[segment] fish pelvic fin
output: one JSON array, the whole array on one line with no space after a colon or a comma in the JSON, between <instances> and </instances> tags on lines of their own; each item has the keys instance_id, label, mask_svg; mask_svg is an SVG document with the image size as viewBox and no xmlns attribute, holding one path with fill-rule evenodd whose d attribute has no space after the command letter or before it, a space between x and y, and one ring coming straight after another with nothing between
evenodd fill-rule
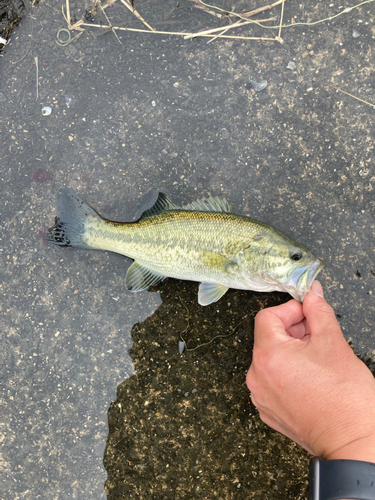
<instances>
[{"instance_id":1,"label":"fish pelvic fin","mask_svg":"<svg viewBox=\"0 0 375 500\"><path fill-rule=\"evenodd\" d=\"M150 286L155 285L162 281L166 279L167 277L155 272L144 266L143 266L135 261L129 268L126 274L125 283L128 290L132 292L137 292L147 290Z\"/></svg>"},{"instance_id":2,"label":"fish pelvic fin","mask_svg":"<svg viewBox=\"0 0 375 500\"><path fill-rule=\"evenodd\" d=\"M199 284L198 299L198 303L203 306L208 305L217 301L227 292L228 288L224 285L215 284L211 283L204 283Z\"/></svg>"},{"instance_id":3,"label":"fish pelvic fin","mask_svg":"<svg viewBox=\"0 0 375 500\"><path fill-rule=\"evenodd\" d=\"M60 246L71 246L83 248L93 248L84 241L85 229L85 223L88 217L93 217L101 219L98 213L92 208L70 188L64 188L61 193L57 201L57 215L55 218L55 224L48 231L46 235L47 241Z\"/></svg>"}]
</instances>

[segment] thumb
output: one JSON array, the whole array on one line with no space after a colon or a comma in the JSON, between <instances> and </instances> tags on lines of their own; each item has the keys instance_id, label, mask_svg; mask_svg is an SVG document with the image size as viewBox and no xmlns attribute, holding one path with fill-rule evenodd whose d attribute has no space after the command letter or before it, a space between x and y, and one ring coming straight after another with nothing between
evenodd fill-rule
<instances>
[{"instance_id":1,"label":"thumb","mask_svg":"<svg viewBox=\"0 0 375 500\"><path fill-rule=\"evenodd\" d=\"M338 335L342 338L342 333L333 309L324 299L322 286L318 281L314 281L309 291L306 295L303 302L303 312L310 330L311 335L315 337L325 336L329 333L329 337Z\"/></svg>"}]
</instances>

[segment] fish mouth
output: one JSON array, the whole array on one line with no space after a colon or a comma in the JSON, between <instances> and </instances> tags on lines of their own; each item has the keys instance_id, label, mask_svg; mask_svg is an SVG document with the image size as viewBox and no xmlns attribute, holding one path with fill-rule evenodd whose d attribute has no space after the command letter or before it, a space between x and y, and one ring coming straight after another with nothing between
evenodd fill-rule
<instances>
[{"instance_id":1,"label":"fish mouth","mask_svg":"<svg viewBox=\"0 0 375 500\"><path fill-rule=\"evenodd\" d=\"M289 277L292 284L286 287L286 291L292 295L298 301L302 302L306 294L309 290L318 273L322 270L324 266L324 262L320 259L316 259L313 263L306 266L300 267L296 267L291 273Z\"/></svg>"}]
</instances>

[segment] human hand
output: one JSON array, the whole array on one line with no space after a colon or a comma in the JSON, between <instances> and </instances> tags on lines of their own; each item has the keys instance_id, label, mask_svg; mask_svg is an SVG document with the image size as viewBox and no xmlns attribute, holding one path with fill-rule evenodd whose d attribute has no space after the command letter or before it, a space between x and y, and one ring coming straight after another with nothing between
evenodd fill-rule
<instances>
[{"instance_id":1,"label":"human hand","mask_svg":"<svg viewBox=\"0 0 375 500\"><path fill-rule=\"evenodd\" d=\"M324 299L320 282L315 282L301 305L294 299L285 304L260 311L255 318L255 337L252 363L247 375L247 384L251 392L252 401L259 411L260 417L266 424L292 439L311 453L327 459L342 458L375 462L375 381L369 369L355 355L343 336L333 310Z\"/></svg>"}]
</instances>

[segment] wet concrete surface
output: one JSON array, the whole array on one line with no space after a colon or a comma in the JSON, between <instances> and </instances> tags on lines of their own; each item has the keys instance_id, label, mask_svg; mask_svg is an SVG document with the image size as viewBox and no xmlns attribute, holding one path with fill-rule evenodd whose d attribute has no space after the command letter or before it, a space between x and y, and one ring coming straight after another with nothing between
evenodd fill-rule
<instances>
[{"instance_id":1,"label":"wet concrete surface","mask_svg":"<svg viewBox=\"0 0 375 500\"><path fill-rule=\"evenodd\" d=\"M2 350L1 354L3 483L6 498L106 498L189 498L306 498L307 453L262 424L249 401L244 379L252 357L252 314L262 307L288 300L286 295L231 291L216 305L201 309L196 302L197 284L169 281L156 290L133 295L124 289L124 276L130 261L114 254L54 248L45 243L44 234L54 221L56 196L64 185L73 188L106 218L130 221L139 215L138 202L149 191L161 190L180 204L208 194L226 196L236 211L275 225L312 249L326 264L320 277L328 300L335 309L345 335L359 354L374 355L375 290L374 225L374 108L324 84L328 83L375 105L373 52L375 7L373 2L315 27L303 26L282 30L283 43L229 40L185 40L176 37L119 32L120 44L112 33L97 37L93 27L64 48L56 44L57 31L66 27L59 3L27 4L23 21L15 27L0 60L2 222L1 318ZM138 5L140 12L157 29L199 30L219 22L185 2L177 10L174 2L165 0L162 10L151 0ZM301 3L286 1L284 19L308 22L340 12L339 4ZM186 324L185 303L191 316L192 346L237 328L232 336L179 355L178 342ZM113 24L142 27L118 2L106 11ZM86 6L71 2L72 17L83 18ZM259 93L247 84L253 80L269 84ZM257 26L252 32L256 37L265 33ZM51 107L50 115L41 114L44 107ZM260 3L247 2L248 11ZM286 68L292 60L296 70Z\"/></svg>"}]
</instances>

